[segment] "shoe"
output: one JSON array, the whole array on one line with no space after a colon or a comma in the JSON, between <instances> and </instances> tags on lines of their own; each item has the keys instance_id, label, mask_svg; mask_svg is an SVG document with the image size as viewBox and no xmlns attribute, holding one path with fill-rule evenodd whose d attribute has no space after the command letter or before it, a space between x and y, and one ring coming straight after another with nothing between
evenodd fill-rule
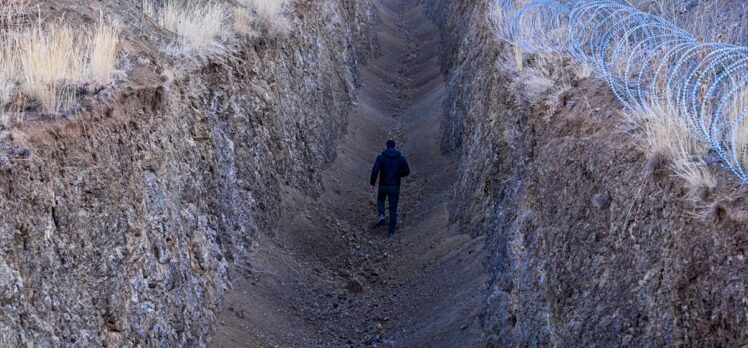
<instances>
[{"instance_id":1,"label":"shoe","mask_svg":"<svg viewBox=\"0 0 748 348\"><path fill-rule=\"evenodd\" d=\"M386 224L386 222L385 217L381 216L380 216L376 224L378 226L382 226Z\"/></svg>"},{"instance_id":2,"label":"shoe","mask_svg":"<svg viewBox=\"0 0 748 348\"><path fill-rule=\"evenodd\" d=\"M388 232L387 237L391 239L395 237L396 235L396 233L394 232Z\"/></svg>"}]
</instances>

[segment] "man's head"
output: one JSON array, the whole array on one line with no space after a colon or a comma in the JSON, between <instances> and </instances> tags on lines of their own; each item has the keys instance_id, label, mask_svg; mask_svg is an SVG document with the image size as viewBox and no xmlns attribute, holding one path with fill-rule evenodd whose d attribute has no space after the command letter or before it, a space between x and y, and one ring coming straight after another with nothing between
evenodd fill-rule
<instances>
[{"instance_id":1,"label":"man's head","mask_svg":"<svg viewBox=\"0 0 748 348\"><path fill-rule=\"evenodd\" d=\"M388 149L395 148L396 144L395 141L391 140L389 140L386 142L386 146Z\"/></svg>"}]
</instances>

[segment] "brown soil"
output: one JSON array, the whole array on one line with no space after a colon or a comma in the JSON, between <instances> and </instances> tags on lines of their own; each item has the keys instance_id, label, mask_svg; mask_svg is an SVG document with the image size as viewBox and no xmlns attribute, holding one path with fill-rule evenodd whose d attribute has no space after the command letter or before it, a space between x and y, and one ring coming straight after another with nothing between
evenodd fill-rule
<instances>
[{"instance_id":1,"label":"brown soil","mask_svg":"<svg viewBox=\"0 0 748 348\"><path fill-rule=\"evenodd\" d=\"M347 133L340 141L337 158L324 174L324 195L315 199L287 187L282 188L283 211L279 228L262 234L253 254L237 270L232 290L227 295L217 321L212 345L216 347L381 345L390 346L474 346L482 331L478 318L483 300L482 287L487 282L482 239L475 239L449 225L447 209L450 188L455 179L455 163L440 153L440 126L445 90L438 60L439 34L414 0L379 0L376 7L381 20L379 29L380 57L362 70L363 86L356 115L352 115ZM413 172L402 187L399 234L393 239L385 238L386 227L373 227L375 215L375 198L368 185L369 168L388 137L396 139L410 163Z\"/></svg>"}]
</instances>

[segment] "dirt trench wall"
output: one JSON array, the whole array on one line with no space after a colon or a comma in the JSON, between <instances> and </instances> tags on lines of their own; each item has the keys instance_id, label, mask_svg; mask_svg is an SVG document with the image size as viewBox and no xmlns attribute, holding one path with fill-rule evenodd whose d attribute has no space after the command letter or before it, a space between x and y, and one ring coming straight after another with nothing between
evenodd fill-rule
<instances>
[{"instance_id":1,"label":"dirt trench wall","mask_svg":"<svg viewBox=\"0 0 748 348\"><path fill-rule=\"evenodd\" d=\"M358 65L372 57L376 44L370 31L375 17L370 1L331 0L327 1L296 1L290 16L293 28L289 38L274 41L256 40L241 46L236 58L223 65L212 63L169 81L159 62L138 62L128 74L131 82L87 105L81 115L58 121L30 124L2 143L0 167L0 346L204 346L219 299L228 286L231 264L246 255L258 233L268 233L279 217L279 184L289 184L312 196L321 192L319 171L335 158L334 140L344 131L358 86Z\"/></svg>"},{"instance_id":2,"label":"dirt trench wall","mask_svg":"<svg viewBox=\"0 0 748 348\"><path fill-rule=\"evenodd\" d=\"M517 76L503 66L501 56L508 47L494 41L485 19L485 1L426 1L432 17L442 26L442 66L448 77L448 106L442 126L444 133L443 150L455 156L461 165L450 218L467 233L488 238L491 274L482 319L486 341L493 346L674 346L736 346L748 342L747 308L748 260L748 224L744 191L733 190L729 198L715 199L710 218L696 217L681 180L672 177L666 170L647 176L645 155L634 146L631 136L621 131L619 109L604 83L594 80L573 81L569 96L557 110L531 103L517 88Z\"/></svg>"}]
</instances>

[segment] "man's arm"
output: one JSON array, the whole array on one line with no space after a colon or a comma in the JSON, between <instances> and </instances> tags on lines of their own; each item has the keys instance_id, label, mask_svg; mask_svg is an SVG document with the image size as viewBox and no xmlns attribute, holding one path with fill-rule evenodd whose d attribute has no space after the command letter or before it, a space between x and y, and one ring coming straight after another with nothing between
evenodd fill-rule
<instances>
[{"instance_id":1,"label":"man's arm","mask_svg":"<svg viewBox=\"0 0 748 348\"><path fill-rule=\"evenodd\" d=\"M401 177L405 177L409 175L410 173L410 171L408 163L405 157L402 157L402 161L400 171L400 175Z\"/></svg>"},{"instance_id":2,"label":"man's arm","mask_svg":"<svg viewBox=\"0 0 748 348\"><path fill-rule=\"evenodd\" d=\"M378 156L374 164L371 175L370 183L372 186L376 185L376 181L379 173L381 165L380 161L380 157Z\"/></svg>"}]
</instances>

